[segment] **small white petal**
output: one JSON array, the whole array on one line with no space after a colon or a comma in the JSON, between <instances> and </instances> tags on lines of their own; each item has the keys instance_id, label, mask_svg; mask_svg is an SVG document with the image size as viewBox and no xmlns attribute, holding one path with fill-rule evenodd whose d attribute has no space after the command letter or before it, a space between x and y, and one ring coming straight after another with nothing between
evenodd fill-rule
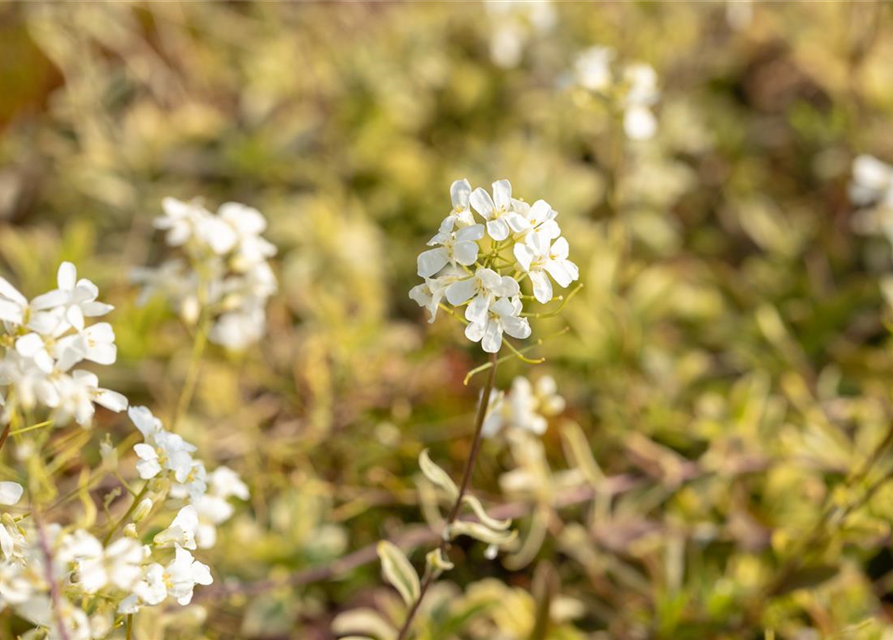
<instances>
[{"instance_id":1,"label":"small white petal","mask_svg":"<svg viewBox=\"0 0 893 640\"><path fill-rule=\"evenodd\" d=\"M9 481L2 481L0 484L0 504L7 506L15 505L21 499L24 489L20 483ZM1 524L0 528L5 528Z\"/></svg>"},{"instance_id":2,"label":"small white petal","mask_svg":"<svg viewBox=\"0 0 893 640\"><path fill-rule=\"evenodd\" d=\"M491 220L487 222L487 231L491 238L498 241L504 240L508 237L509 231L509 227L506 221L502 217L495 220Z\"/></svg>"},{"instance_id":3,"label":"small white petal","mask_svg":"<svg viewBox=\"0 0 893 640\"><path fill-rule=\"evenodd\" d=\"M75 265L67 261L60 264L57 274L57 284L59 289L66 290L74 290L76 285L77 277L77 271Z\"/></svg>"},{"instance_id":4,"label":"small white petal","mask_svg":"<svg viewBox=\"0 0 893 640\"><path fill-rule=\"evenodd\" d=\"M420 277L428 278L436 274L446 265L449 260L448 252L442 247L438 247L424 252L418 256L417 263L417 272Z\"/></svg>"}]
</instances>

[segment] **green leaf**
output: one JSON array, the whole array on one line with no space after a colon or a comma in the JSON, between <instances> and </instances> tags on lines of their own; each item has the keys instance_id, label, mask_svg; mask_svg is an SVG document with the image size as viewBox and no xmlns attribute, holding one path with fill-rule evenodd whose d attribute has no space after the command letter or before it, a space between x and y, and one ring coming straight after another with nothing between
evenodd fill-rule
<instances>
[{"instance_id":1,"label":"green leaf","mask_svg":"<svg viewBox=\"0 0 893 640\"><path fill-rule=\"evenodd\" d=\"M418 575L407 558L399 548L386 540L378 543L377 551L381 560L383 577L399 592L406 604L410 606L418 599L420 592L420 581Z\"/></svg>"},{"instance_id":2,"label":"green leaf","mask_svg":"<svg viewBox=\"0 0 893 640\"><path fill-rule=\"evenodd\" d=\"M511 519L501 520L488 516L482 504L476 497L466 494L463 498L463 502L469 505L480 522L489 528L498 531L504 531L508 529L512 523Z\"/></svg>"},{"instance_id":3,"label":"green leaf","mask_svg":"<svg viewBox=\"0 0 893 640\"><path fill-rule=\"evenodd\" d=\"M466 535L482 542L499 546L504 546L514 540L518 536L516 531L507 532L496 531L480 523L473 522L459 521L451 525L449 532L451 540L461 535Z\"/></svg>"},{"instance_id":4,"label":"green leaf","mask_svg":"<svg viewBox=\"0 0 893 640\"><path fill-rule=\"evenodd\" d=\"M428 454L428 449L424 449L419 456L419 464L422 472L426 478L438 487L444 490L452 500L457 499L459 492L458 488L448 474L431 460Z\"/></svg>"},{"instance_id":5,"label":"green leaf","mask_svg":"<svg viewBox=\"0 0 893 640\"><path fill-rule=\"evenodd\" d=\"M359 608L340 613L333 621L331 627L332 631L339 636L348 633L361 633L365 636L349 636L356 638L368 636L380 640L391 640L397 637L397 629L378 612L369 608Z\"/></svg>"}]
</instances>

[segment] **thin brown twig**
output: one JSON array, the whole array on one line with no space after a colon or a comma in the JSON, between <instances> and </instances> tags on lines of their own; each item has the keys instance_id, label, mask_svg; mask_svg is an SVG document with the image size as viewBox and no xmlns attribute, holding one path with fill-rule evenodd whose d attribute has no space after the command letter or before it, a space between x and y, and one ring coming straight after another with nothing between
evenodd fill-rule
<instances>
[{"instance_id":1,"label":"thin brown twig","mask_svg":"<svg viewBox=\"0 0 893 640\"><path fill-rule=\"evenodd\" d=\"M60 640L70 640L70 636L62 615L61 601L59 593L59 585L54 574L54 558L47 539L45 530L36 509L34 512L34 520L38 535L38 540L39 546L44 557L45 571L45 578L49 587L51 603L55 614Z\"/></svg>"},{"instance_id":2,"label":"thin brown twig","mask_svg":"<svg viewBox=\"0 0 893 640\"><path fill-rule=\"evenodd\" d=\"M470 453L465 466L458 494L444 525L444 530L448 531L450 526L456 521L463 503L464 498L468 490L483 439L483 425L485 420L491 394L495 384L495 378L498 362L498 353L493 353L490 357L491 366L487 380L483 388L475 420L475 429ZM418 596L410 608L397 636L397 640L404 640L407 636L417 612L427 592L437 575L435 571L427 570ZM440 557L444 557L450 546L449 536L443 536L438 548Z\"/></svg>"}]
</instances>

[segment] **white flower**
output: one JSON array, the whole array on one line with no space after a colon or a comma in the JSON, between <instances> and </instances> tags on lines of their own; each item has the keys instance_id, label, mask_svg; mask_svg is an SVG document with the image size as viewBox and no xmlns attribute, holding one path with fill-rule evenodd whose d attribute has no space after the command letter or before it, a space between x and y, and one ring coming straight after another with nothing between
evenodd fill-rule
<instances>
[{"instance_id":1,"label":"white flower","mask_svg":"<svg viewBox=\"0 0 893 640\"><path fill-rule=\"evenodd\" d=\"M513 381L509 394L493 391L482 431L486 437L492 437L507 426L521 429L537 435L545 433L548 423L547 418L561 413L565 406L565 401L557 392L557 385L551 376L543 376L532 385L526 377L516 377Z\"/></svg>"},{"instance_id":2,"label":"white flower","mask_svg":"<svg viewBox=\"0 0 893 640\"><path fill-rule=\"evenodd\" d=\"M195 507L190 504L181 509L169 527L155 535L153 539L154 544L160 547L167 547L178 546L192 550L196 549L196 543L195 539L199 524L199 518Z\"/></svg>"},{"instance_id":3,"label":"white flower","mask_svg":"<svg viewBox=\"0 0 893 640\"><path fill-rule=\"evenodd\" d=\"M195 324L203 310L213 309L214 320L208 337L210 341L228 348L241 350L263 337L266 325L265 303L277 290L276 277L266 260L276 254L275 246L259 235L267 229L266 219L258 210L240 203L225 202L214 215L199 205L164 199L165 215L156 221L156 227L168 230L168 244L172 246L184 245L189 261L188 266L178 260L168 260L156 269L141 269L132 271L131 278L145 286L139 300L144 303L155 291L163 292L186 324Z\"/></svg>"},{"instance_id":4,"label":"white flower","mask_svg":"<svg viewBox=\"0 0 893 640\"><path fill-rule=\"evenodd\" d=\"M101 322L86 328L78 333L61 338L56 344L57 364L59 370L65 371L69 369L75 364L83 360L88 360L103 365L112 365L116 360L117 350L114 331L109 323Z\"/></svg>"},{"instance_id":5,"label":"white flower","mask_svg":"<svg viewBox=\"0 0 893 640\"><path fill-rule=\"evenodd\" d=\"M509 68L517 66L522 57L524 46L533 35L548 31L554 26L556 19L555 11L549 2L541 0L537 2L505 0L500 2L486 2L485 6L491 16L492 34L490 45L491 60L500 67Z\"/></svg>"},{"instance_id":6,"label":"white flower","mask_svg":"<svg viewBox=\"0 0 893 640\"><path fill-rule=\"evenodd\" d=\"M865 205L877 201L884 201L888 204L893 205L893 167L871 156L863 154L854 159L852 170L853 174L853 180L850 184L849 191L850 198L854 204Z\"/></svg>"},{"instance_id":7,"label":"white flower","mask_svg":"<svg viewBox=\"0 0 893 640\"><path fill-rule=\"evenodd\" d=\"M37 297L31 303L31 308L36 311L54 308L63 308L64 320L78 331L84 330L84 317L95 317L104 315L114 308L110 305L97 302L98 289L94 283L86 279L78 280L76 267L71 262L63 262L58 269L57 278L57 289Z\"/></svg>"},{"instance_id":8,"label":"white flower","mask_svg":"<svg viewBox=\"0 0 893 640\"><path fill-rule=\"evenodd\" d=\"M16 326L23 325L28 309L28 301L18 290L5 279L0 278L0 320Z\"/></svg>"},{"instance_id":9,"label":"white flower","mask_svg":"<svg viewBox=\"0 0 893 640\"><path fill-rule=\"evenodd\" d=\"M436 248L426 251L418 256L418 275L425 278L433 276L448 264L454 267L457 263L466 266L474 264L478 257L479 247L477 243L484 236L484 227L478 223L470 226L461 228L456 231L439 231L427 244L431 246L442 245Z\"/></svg>"},{"instance_id":10,"label":"white flower","mask_svg":"<svg viewBox=\"0 0 893 640\"><path fill-rule=\"evenodd\" d=\"M83 530L79 530L66 538L63 544L64 554L75 562L77 569L77 579L76 586L86 593L91 594L96 593L108 585L128 591L133 588L142 575L141 563L144 557L143 546L138 542L129 538L120 538L104 549L98 540Z\"/></svg>"},{"instance_id":11,"label":"white flower","mask_svg":"<svg viewBox=\"0 0 893 640\"><path fill-rule=\"evenodd\" d=\"M605 93L613 83L612 65L616 55L611 48L599 46L593 46L578 55L574 67L577 83L588 90L599 93Z\"/></svg>"},{"instance_id":12,"label":"white flower","mask_svg":"<svg viewBox=\"0 0 893 640\"><path fill-rule=\"evenodd\" d=\"M207 489L206 479L207 475L205 466L200 460L193 460L184 474L176 473L175 477L177 484L173 485L171 489L170 496L177 498L183 498L188 497L194 503L198 501L205 493Z\"/></svg>"},{"instance_id":13,"label":"white flower","mask_svg":"<svg viewBox=\"0 0 893 640\"><path fill-rule=\"evenodd\" d=\"M588 49L579 54L575 62L574 71L577 84L584 88L612 101L623 110L623 121L625 134L632 140L645 140L653 137L657 128L657 122L651 108L659 98L660 94L657 84L657 75L652 67L643 63L633 63L617 68L615 51L609 48L596 46Z\"/></svg>"},{"instance_id":14,"label":"white flower","mask_svg":"<svg viewBox=\"0 0 893 640\"><path fill-rule=\"evenodd\" d=\"M525 228L514 235L515 240L523 241L531 232L535 231L545 235L551 239L557 238L561 233L560 228L555 220L557 213L545 200L537 200L532 206L523 201L513 199L513 208L525 220Z\"/></svg>"},{"instance_id":15,"label":"white flower","mask_svg":"<svg viewBox=\"0 0 893 640\"><path fill-rule=\"evenodd\" d=\"M552 300L553 293L551 282L547 274L551 275L560 286L565 288L579 278L579 270L575 263L568 260L569 248L567 241L563 238L559 238L552 244L547 234L539 232L534 232L529 235L525 244L516 244L514 248L514 254L524 271L528 273L533 285L534 296L538 302L545 304Z\"/></svg>"},{"instance_id":16,"label":"white flower","mask_svg":"<svg viewBox=\"0 0 893 640\"><path fill-rule=\"evenodd\" d=\"M179 246L187 243L193 236L197 229L210 214L200 204L183 202L174 198L167 197L162 200L162 207L164 211L164 215L155 219L154 226L158 229L166 231L166 241L169 246Z\"/></svg>"},{"instance_id":17,"label":"white flower","mask_svg":"<svg viewBox=\"0 0 893 640\"><path fill-rule=\"evenodd\" d=\"M42 337L36 333L30 333L18 338L15 343L16 350L22 357L31 359L36 366L45 374L51 374L55 368L55 361L50 354Z\"/></svg>"},{"instance_id":18,"label":"white flower","mask_svg":"<svg viewBox=\"0 0 893 640\"><path fill-rule=\"evenodd\" d=\"M160 604L168 597L175 598L179 604L185 606L191 602L195 585L210 585L213 581L208 566L194 559L190 552L180 547L176 547L174 560L166 566L154 562L144 567L142 578L133 589L133 593L122 601L118 608L118 613L125 614L135 613L144 605L152 606Z\"/></svg>"},{"instance_id":19,"label":"white flower","mask_svg":"<svg viewBox=\"0 0 893 640\"><path fill-rule=\"evenodd\" d=\"M199 548L212 548L216 542L216 526L226 521L232 516L234 509L227 499L234 496L246 501L249 497L248 488L234 471L222 465L208 476L209 491L195 503L199 518L198 528L196 534L196 541Z\"/></svg>"},{"instance_id":20,"label":"white flower","mask_svg":"<svg viewBox=\"0 0 893 640\"><path fill-rule=\"evenodd\" d=\"M195 560L189 552L179 547L176 550L175 560L167 566L165 574L170 584L168 591L169 595L177 600L180 605L188 605L191 601L195 584L210 585L213 581L208 566Z\"/></svg>"},{"instance_id":21,"label":"white flower","mask_svg":"<svg viewBox=\"0 0 893 640\"><path fill-rule=\"evenodd\" d=\"M131 407L128 411L128 415L143 435L145 442L134 445L134 451L140 459L137 463L136 467L141 479L151 479L163 471L171 472L177 482L182 483L188 480L195 464L192 457L195 447L184 440L181 436L167 432L161 426L161 422L145 407Z\"/></svg>"},{"instance_id":22,"label":"white flower","mask_svg":"<svg viewBox=\"0 0 893 640\"><path fill-rule=\"evenodd\" d=\"M28 542L16 522L7 514L0 523L0 550L5 560L21 562L28 549ZM10 591L21 591L11 584L17 576L8 573L4 576L4 568L10 565L6 563L0 563L0 601L10 601L18 598L10 597Z\"/></svg>"},{"instance_id":23,"label":"white flower","mask_svg":"<svg viewBox=\"0 0 893 640\"><path fill-rule=\"evenodd\" d=\"M442 221L439 231L448 233L458 227L469 226L475 224L473 214L470 208L469 200L471 192L471 186L467 179L459 180L453 182L450 189L451 199L453 207L449 215Z\"/></svg>"},{"instance_id":24,"label":"white flower","mask_svg":"<svg viewBox=\"0 0 893 640\"><path fill-rule=\"evenodd\" d=\"M479 268L473 276L455 282L449 285L446 290L446 296L451 305L458 306L470 300L465 312L466 319L472 323L482 321L496 298L517 296L521 291L518 282L509 276L501 276L493 270L488 268Z\"/></svg>"},{"instance_id":25,"label":"white flower","mask_svg":"<svg viewBox=\"0 0 893 640\"><path fill-rule=\"evenodd\" d=\"M209 334L209 338L212 342L233 350L240 350L257 341L264 335L266 327L266 314L262 305L253 305L222 314L212 328Z\"/></svg>"},{"instance_id":26,"label":"white flower","mask_svg":"<svg viewBox=\"0 0 893 640\"><path fill-rule=\"evenodd\" d=\"M471 322L466 328L465 335L474 342L481 342L483 350L489 353L497 353L502 346L502 332L519 339L524 339L530 336L531 330L527 319L519 317L522 307L520 300L516 297L511 299L507 298L501 298L491 305L484 318Z\"/></svg>"},{"instance_id":27,"label":"white flower","mask_svg":"<svg viewBox=\"0 0 893 640\"><path fill-rule=\"evenodd\" d=\"M658 99L660 94L657 85L657 75L652 67L643 63L636 63L628 66L624 69L624 78L629 88L625 98L624 129L628 137L634 140L645 140L653 137L657 128L657 121L650 108Z\"/></svg>"},{"instance_id":28,"label":"white flower","mask_svg":"<svg viewBox=\"0 0 893 640\"><path fill-rule=\"evenodd\" d=\"M226 466L218 466L208 477L208 482L211 494L224 498L236 497L242 500L248 500L250 496L248 487L241 479L238 473Z\"/></svg>"},{"instance_id":29,"label":"white flower","mask_svg":"<svg viewBox=\"0 0 893 640\"><path fill-rule=\"evenodd\" d=\"M409 297L416 302L421 307L426 307L430 314L429 323L433 323L436 317L439 306L445 295L448 287L455 282L467 277L467 274L460 268L445 272L436 278L426 278L425 282L412 288L409 293Z\"/></svg>"},{"instance_id":30,"label":"white flower","mask_svg":"<svg viewBox=\"0 0 893 640\"><path fill-rule=\"evenodd\" d=\"M235 239L231 248L236 248L238 252L238 260L242 263L241 267L246 269L248 265L255 264L275 255L276 247L259 235L267 229L267 222L265 218L257 209L236 202L226 202L218 210L218 216L229 225L233 231Z\"/></svg>"},{"instance_id":31,"label":"white flower","mask_svg":"<svg viewBox=\"0 0 893 640\"><path fill-rule=\"evenodd\" d=\"M500 180L492 184L493 194L492 198L487 191L480 187L474 190L470 197L471 206L487 221L486 226L487 232L493 240L501 241L506 239L510 231L519 232L525 229L525 221L512 207L512 189L509 180Z\"/></svg>"},{"instance_id":32,"label":"white flower","mask_svg":"<svg viewBox=\"0 0 893 640\"><path fill-rule=\"evenodd\" d=\"M33 409L38 401L51 408L58 406L59 400L58 392L48 375L37 366L33 359L23 356L14 350L8 350L4 359L0 363L0 385L14 385L17 401L26 409Z\"/></svg>"},{"instance_id":33,"label":"white flower","mask_svg":"<svg viewBox=\"0 0 893 640\"><path fill-rule=\"evenodd\" d=\"M118 613L125 614L132 614L137 612L143 605L156 606L165 600L168 593L167 589L165 569L161 564L151 563L143 568L143 577L133 588L133 593L124 599L118 607Z\"/></svg>"},{"instance_id":34,"label":"white flower","mask_svg":"<svg viewBox=\"0 0 893 640\"><path fill-rule=\"evenodd\" d=\"M53 382L58 394L57 408L55 419L61 423L65 423L73 417L77 423L83 426L89 424L95 412L93 404L99 404L114 412L120 412L127 408L128 404L126 397L119 393L98 387L98 377L90 371L76 370L69 375L61 374L55 378Z\"/></svg>"}]
</instances>

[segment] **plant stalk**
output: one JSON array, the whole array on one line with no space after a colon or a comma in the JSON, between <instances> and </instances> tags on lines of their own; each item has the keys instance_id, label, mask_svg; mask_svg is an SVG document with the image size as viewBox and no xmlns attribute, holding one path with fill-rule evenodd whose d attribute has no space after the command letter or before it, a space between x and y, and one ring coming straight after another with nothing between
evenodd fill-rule
<instances>
[{"instance_id":1,"label":"plant stalk","mask_svg":"<svg viewBox=\"0 0 893 640\"><path fill-rule=\"evenodd\" d=\"M482 435L483 425L486 416L491 394L495 384L495 378L498 361L498 354L494 353L490 355L490 365L489 374L483 389L475 419L475 427L471 450L465 466L457 497L450 511L445 523L445 532L455 522L458 517L464 497L468 490L480 450L483 439ZM430 570L425 572L418 597L410 609L396 639L405 640L420 606L429 588L435 579L436 571ZM448 538L444 537L439 546L440 553L445 556L450 546Z\"/></svg>"}]
</instances>

